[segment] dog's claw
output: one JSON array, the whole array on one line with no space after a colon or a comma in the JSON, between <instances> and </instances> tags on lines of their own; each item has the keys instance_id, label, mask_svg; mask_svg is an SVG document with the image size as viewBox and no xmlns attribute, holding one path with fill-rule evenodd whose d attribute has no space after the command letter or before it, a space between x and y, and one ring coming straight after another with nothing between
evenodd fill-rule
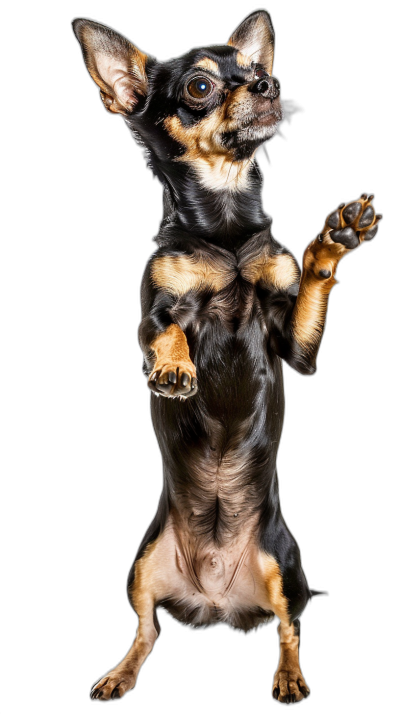
<instances>
[{"instance_id":1,"label":"dog's claw","mask_svg":"<svg viewBox=\"0 0 400 714\"><path fill-rule=\"evenodd\" d=\"M148 381L148 385L151 390L158 395L166 397L178 397L185 398L189 396L193 396L197 391L197 379L188 372L190 371L185 371L178 366L173 370L171 364L160 369L154 371L150 376ZM184 366L188 369L187 365Z\"/></svg>"},{"instance_id":2,"label":"dog's claw","mask_svg":"<svg viewBox=\"0 0 400 714\"><path fill-rule=\"evenodd\" d=\"M111 699L117 699L121 698L121 696L118 688L119 686L118 684L114 689L111 694Z\"/></svg>"}]
</instances>

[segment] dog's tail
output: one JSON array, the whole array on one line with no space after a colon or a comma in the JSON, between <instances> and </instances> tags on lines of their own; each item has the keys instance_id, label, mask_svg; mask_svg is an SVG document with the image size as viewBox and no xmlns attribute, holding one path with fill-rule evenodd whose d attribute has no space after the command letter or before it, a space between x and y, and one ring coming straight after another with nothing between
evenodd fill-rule
<instances>
[{"instance_id":1,"label":"dog's tail","mask_svg":"<svg viewBox=\"0 0 400 714\"><path fill-rule=\"evenodd\" d=\"M328 592L326 591L320 591L311 589L309 590L310 596L310 598L321 595L328 595Z\"/></svg>"}]
</instances>

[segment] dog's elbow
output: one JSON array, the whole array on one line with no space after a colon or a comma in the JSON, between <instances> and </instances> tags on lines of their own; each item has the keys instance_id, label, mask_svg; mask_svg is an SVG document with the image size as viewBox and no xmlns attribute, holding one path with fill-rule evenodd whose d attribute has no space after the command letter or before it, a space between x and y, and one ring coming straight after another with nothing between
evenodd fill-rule
<instances>
[{"instance_id":1,"label":"dog's elbow","mask_svg":"<svg viewBox=\"0 0 400 714\"><path fill-rule=\"evenodd\" d=\"M290 359L287 360L291 367L303 375L311 375L315 374L317 368L316 365L316 359L307 356L303 354L292 354Z\"/></svg>"},{"instance_id":2,"label":"dog's elbow","mask_svg":"<svg viewBox=\"0 0 400 714\"><path fill-rule=\"evenodd\" d=\"M313 375L316 371L316 355L311 355L301 348L300 345L292 340L283 340L281 337L277 338L274 335L271 343L272 349L294 369L304 375Z\"/></svg>"}]
</instances>

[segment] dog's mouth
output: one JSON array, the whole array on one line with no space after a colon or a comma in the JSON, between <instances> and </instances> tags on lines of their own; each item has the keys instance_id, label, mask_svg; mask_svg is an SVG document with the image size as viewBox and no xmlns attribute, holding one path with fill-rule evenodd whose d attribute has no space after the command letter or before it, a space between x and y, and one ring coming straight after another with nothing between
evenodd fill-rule
<instances>
[{"instance_id":1,"label":"dog's mouth","mask_svg":"<svg viewBox=\"0 0 400 714\"><path fill-rule=\"evenodd\" d=\"M282 119L282 109L271 109L270 111L262 113L255 118L254 123L261 125L270 125L279 121Z\"/></svg>"},{"instance_id":2,"label":"dog's mouth","mask_svg":"<svg viewBox=\"0 0 400 714\"><path fill-rule=\"evenodd\" d=\"M250 125L257 126L270 126L282 120L283 116L282 108L278 97L277 99L271 100L269 104L265 110L256 113L252 119L246 122L243 126L243 128Z\"/></svg>"}]
</instances>

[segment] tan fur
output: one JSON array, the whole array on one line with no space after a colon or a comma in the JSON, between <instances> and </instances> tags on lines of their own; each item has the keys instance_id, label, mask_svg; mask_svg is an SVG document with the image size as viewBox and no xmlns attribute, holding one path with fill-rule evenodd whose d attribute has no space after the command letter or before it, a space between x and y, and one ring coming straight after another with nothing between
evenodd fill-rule
<instances>
[{"instance_id":1,"label":"tan fur","mask_svg":"<svg viewBox=\"0 0 400 714\"><path fill-rule=\"evenodd\" d=\"M140 668L152 649L158 635L154 620L154 608L161 594L165 593L164 580L156 552L157 540L148 546L142 558L135 564L135 576L131 590L129 594L133 606L139 618L139 623L136 637L129 651L125 657L119 664L97 683L91 697L96 698L96 691L101 692L101 699L110 699L114 689L121 696L127 691L135 686L136 681Z\"/></svg>"},{"instance_id":2,"label":"tan fur","mask_svg":"<svg viewBox=\"0 0 400 714\"><path fill-rule=\"evenodd\" d=\"M249 69L250 71L251 66L251 62L252 60L247 56L238 51L236 58L236 61L239 66L245 69Z\"/></svg>"},{"instance_id":3,"label":"tan fur","mask_svg":"<svg viewBox=\"0 0 400 714\"><path fill-rule=\"evenodd\" d=\"M296 633L294 625L281 622L278 628L280 639L280 658L278 668L275 674L273 688L274 695L282 702L289 701L299 701L309 694L309 689L305 681L300 668L299 657L299 637Z\"/></svg>"},{"instance_id":4,"label":"tan fur","mask_svg":"<svg viewBox=\"0 0 400 714\"><path fill-rule=\"evenodd\" d=\"M299 278L299 270L295 260L290 254L281 254L269 256L268 251L264 252L243 268L242 273L245 278L254 284L259 282L267 287L270 287L277 290L283 290L296 283Z\"/></svg>"},{"instance_id":5,"label":"tan fur","mask_svg":"<svg viewBox=\"0 0 400 714\"><path fill-rule=\"evenodd\" d=\"M288 602L283 593L283 586L282 577L278 563L272 555L259 551L259 559L260 569L267 594L268 600L274 613L278 616L281 621L288 622Z\"/></svg>"},{"instance_id":6,"label":"tan fur","mask_svg":"<svg viewBox=\"0 0 400 714\"><path fill-rule=\"evenodd\" d=\"M334 243L327 234L321 244L316 238L304 252L303 269L298 295L292 317L292 329L295 339L306 351L311 350L319 341L324 325L329 294L336 281L334 275L340 258L348 252L340 243ZM319 271L328 269L331 273L331 277L327 279L321 278Z\"/></svg>"},{"instance_id":7,"label":"tan fur","mask_svg":"<svg viewBox=\"0 0 400 714\"><path fill-rule=\"evenodd\" d=\"M296 634L294 626L290 621L288 610L288 602L283 593L283 582L281 573L278 563L271 555L260 552L259 556L260 564L269 600L273 611L280 619L278 630L280 637L280 659L274 680L273 690L278 689L278 701L286 701L286 696L291 695L294 701L300 701L304 696L300 688L309 691L301 672L299 661L299 638Z\"/></svg>"},{"instance_id":8,"label":"tan fur","mask_svg":"<svg viewBox=\"0 0 400 714\"><path fill-rule=\"evenodd\" d=\"M311 349L318 343L324 324L326 314L328 297L335 280L329 282L318 279L312 274L305 272L302 277L299 292L293 313L292 322L293 334L296 340L306 351Z\"/></svg>"},{"instance_id":9,"label":"tan fur","mask_svg":"<svg viewBox=\"0 0 400 714\"><path fill-rule=\"evenodd\" d=\"M188 345L186 337L182 330L175 324L171 324L166 330L157 337L151 345L151 348L154 352L156 356L153 372L150 378L151 380L156 373L159 373L159 379L164 375L170 372L179 370L180 373L185 372L193 378L196 378L196 369L190 358Z\"/></svg>"},{"instance_id":10,"label":"tan fur","mask_svg":"<svg viewBox=\"0 0 400 714\"><path fill-rule=\"evenodd\" d=\"M303 269L299 291L292 317L292 328L293 334L298 343L307 351L311 351L319 341L324 325L329 294L336 281L334 277L339 260L349 252L342 244L334 242L330 237L332 230L328 224L328 217L320 240L316 239L309 245L304 254ZM363 212L371 203L373 196L362 195L358 200L362 207L358 217L351 224L354 230L358 232L360 243L364 240L365 233L379 220L374 213L370 224L363 229L359 229L359 223ZM339 211L340 223L339 229L347 226L342 214L349 204L347 204ZM320 276L320 270L328 270L331 274L330 278L326 279Z\"/></svg>"},{"instance_id":11,"label":"tan fur","mask_svg":"<svg viewBox=\"0 0 400 714\"><path fill-rule=\"evenodd\" d=\"M207 57L204 57L193 66L198 67L202 67L206 69L215 74L219 75L220 73L218 63L213 60Z\"/></svg>"},{"instance_id":12,"label":"tan fur","mask_svg":"<svg viewBox=\"0 0 400 714\"><path fill-rule=\"evenodd\" d=\"M183 255L174 257L166 256L156 259L153 263L151 270L151 279L155 287L160 288L175 296L181 296L192 290L210 289L214 292L218 292L228 285L235 275L234 271L228 271L214 259L210 258L207 262L196 256Z\"/></svg>"},{"instance_id":13,"label":"tan fur","mask_svg":"<svg viewBox=\"0 0 400 714\"><path fill-rule=\"evenodd\" d=\"M184 127L178 116L167 117L164 122L165 127L173 138L186 148L184 155L175 160L190 163L196 172L203 186L216 190L225 188L232 191L247 186L248 174L251 164L251 160L241 161L235 161L232 153L226 150L221 143L221 137L222 133L236 127L236 122L232 122L226 114L228 106L219 107L208 117L190 127Z\"/></svg>"}]
</instances>

